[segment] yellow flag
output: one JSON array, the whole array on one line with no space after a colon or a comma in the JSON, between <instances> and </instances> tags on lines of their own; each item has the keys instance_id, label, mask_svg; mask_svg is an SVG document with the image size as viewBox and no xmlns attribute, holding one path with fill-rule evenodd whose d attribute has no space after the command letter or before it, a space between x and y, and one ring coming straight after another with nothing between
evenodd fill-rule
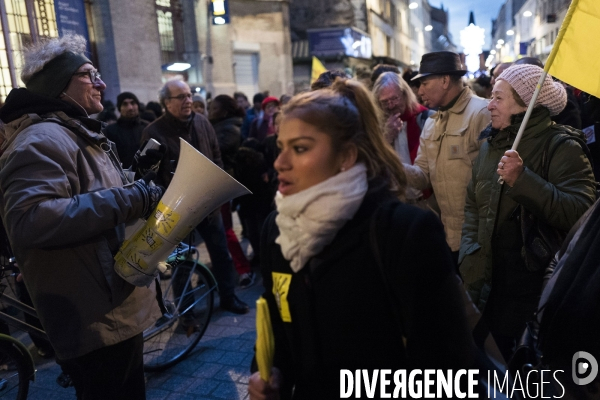
<instances>
[{"instance_id":1,"label":"yellow flag","mask_svg":"<svg viewBox=\"0 0 600 400\"><path fill-rule=\"evenodd\" d=\"M544 69L551 75L569 84L574 87L600 98L600 0L573 0L569 8Z\"/></svg>"},{"instance_id":2,"label":"yellow flag","mask_svg":"<svg viewBox=\"0 0 600 400\"><path fill-rule=\"evenodd\" d=\"M272 367L275 348L274 339L268 306L266 300L261 296L256 302L256 321L257 335L255 355L261 379L267 382L269 381Z\"/></svg>"},{"instance_id":3,"label":"yellow flag","mask_svg":"<svg viewBox=\"0 0 600 400\"><path fill-rule=\"evenodd\" d=\"M327 70L321 62L317 57L313 56L312 61L311 84L318 79L319 76L323 73L327 71Z\"/></svg>"}]
</instances>

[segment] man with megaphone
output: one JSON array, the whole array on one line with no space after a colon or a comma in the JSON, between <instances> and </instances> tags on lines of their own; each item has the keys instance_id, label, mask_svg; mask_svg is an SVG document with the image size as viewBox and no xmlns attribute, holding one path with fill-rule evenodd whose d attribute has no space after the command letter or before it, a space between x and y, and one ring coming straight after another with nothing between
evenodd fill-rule
<instances>
[{"instance_id":1,"label":"man with megaphone","mask_svg":"<svg viewBox=\"0 0 600 400\"><path fill-rule=\"evenodd\" d=\"M102 133L103 123L89 117L103 110L101 96L106 87L94 65L86 56L86 40L78 35L66 35L41 42L25 50L21 76L26 88L12 89L0 113L0 119L5 123L0 161L0 213L25 282L38 315L64 371L70 375L80 399L145 399L145 384L143 366L143 332L161 316L154 287L137 287L120 278L113 269L114 257L123 241L126 223L148 215L157 206L164 189L149 184L150 175L129 185L112 145Z\"/></svg>"},{"instance_id":2,"label":"man with megaphone","mask_svg":"<svg viewBox=\"0 0 600 400\"><path fill-rule=\"evenodd\" d=\"M157 183L167 188L170 184L180 152L180 137L187 142L218 166L223 168L218 141L212 126L206 117L192 111L192 93L187 83L177 80L170 80L159 90L159 100L165 109L165 113L159 118L146 127L142 135L142 141L153 139L166 146L166 152L159 166ZM212 270L218 283L220 298L220 308L238 314L244 314L249 312L249 307L235 295L234 291L237 284L237 275L230 255L228 251L224 225L218 208L202 221L196 228L206 244L212 263Z\"/></svg>"}]
</instances>

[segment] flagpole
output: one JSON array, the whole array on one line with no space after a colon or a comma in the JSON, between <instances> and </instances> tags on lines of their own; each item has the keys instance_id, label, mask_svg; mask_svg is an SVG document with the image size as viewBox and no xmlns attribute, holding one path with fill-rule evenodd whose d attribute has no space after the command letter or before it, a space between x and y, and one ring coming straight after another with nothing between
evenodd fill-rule
<instances>
[{"instance_id":1,"label":"flagpole","mask_svg":"<svg viewBox=\"0 0 600 400\"><path fill-rule=\"evenodd\" d=\"M542 86L547 75L547 71L544 69L537 84L531 100L529 104L525 115L513 144L511 150L516 150L522 137L524 131L527 125L527 123L533 110L535 104ZM499 184L503 185L504 181L502 177L499 177L498 182Z\"/></svg>"},{"instance_id":2,"label":"flagpole","mask_svg":"<svg viewBox=\"0 0 600 400\"><path fill-rule=\"evenodd\" d=\"M555 58L567 28L571 20L572 15L576 8L579 0L573 0L568 10L558 35L544 68L536 87L531 100L529 104L525 115L513 144L511 150L516 150L519 144L538 97L542 86L550 68ZM501 176L498 180L498 184L504 184L504 181Z\"/></svg>"}]
</instances>

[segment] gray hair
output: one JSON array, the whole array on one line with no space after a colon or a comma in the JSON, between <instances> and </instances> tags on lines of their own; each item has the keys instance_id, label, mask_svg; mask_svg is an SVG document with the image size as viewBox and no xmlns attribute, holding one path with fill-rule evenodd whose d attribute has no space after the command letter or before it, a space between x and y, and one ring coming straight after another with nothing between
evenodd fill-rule
<instances>
[{"instance_id":1,"label":"gray hair","mask_svg":"<svg viewBox=\"0 0 600 400\"><path fill-rule=\"evenodd\" d=\"M43 39L36 44L26 48L23 52L23 61L21 71L21 79L26 85L33 75L42 70L47 63L63 53L70 52L81 55L85 57L86 47L86 41L83 36L75 34L67 34L61 38Z\"/></svg>"},{"instance_id":2,"label":"gray hair","mask_svg":"<svg viewBox=\"0 0 600 400\"><path fill-rule=\"evenodd\" d=\"M391 87L398 88L405 97L406 101L406 109L413 111L418 108L419 104L414 93L408 84L400 75L393 72L385 72L378 77L373 87L373 94L378 102L380 93L384 88Z\"/></svg>"},{"instance_id":3,"label":"gray hair","mask_svg":"<svg viewBox=\"0 0 600 400\"><path fill-rule=\"evenodd\" d=\"M176 79L171 79L166 82L165 83L161 88L158 93L158 96L159 102L163 108L167 108L165 102L171 94L169 87L172 83L177 82L182 82L187 83L183 81L183 80L175 78Z\"/></svg>"}]
</instances>

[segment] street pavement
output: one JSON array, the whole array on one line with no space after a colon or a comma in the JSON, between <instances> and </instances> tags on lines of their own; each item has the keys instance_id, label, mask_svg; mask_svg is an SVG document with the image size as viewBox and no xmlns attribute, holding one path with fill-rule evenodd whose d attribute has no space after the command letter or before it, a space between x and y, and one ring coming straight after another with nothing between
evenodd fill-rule
<instances>
[{"instance_id":1,"label":"street pavement","mask_svg":"<svg viewBox=\"0 0 600 400\"><path fill-rule=\"evenodd\" d=\"M247 384L250 375L249 371L256 337L255 323L256 307L255 302L262 293L262 281L258 275L257 280L250 288L238 289L236 294L252 308L247 315L238 315L220 310L218 306L218 294L215 298L215 307L209 326L196 348L181 362L165 371L146 374L148 400L186 400L219 399L238 400L247 399ZM74 388L64 389L55 382L61 368L52 360L46 360L38 356L35 347L30 343L30 350L34 357L37 369L36 380L30 384L29 400L76 399ZM208 263L209 259L203 243L199 247L201 261ZM235 223L234 228L239 237L239 223ZM241 244L244 249L249 248L245 239Z\"/></svg>"}]
</instances>

